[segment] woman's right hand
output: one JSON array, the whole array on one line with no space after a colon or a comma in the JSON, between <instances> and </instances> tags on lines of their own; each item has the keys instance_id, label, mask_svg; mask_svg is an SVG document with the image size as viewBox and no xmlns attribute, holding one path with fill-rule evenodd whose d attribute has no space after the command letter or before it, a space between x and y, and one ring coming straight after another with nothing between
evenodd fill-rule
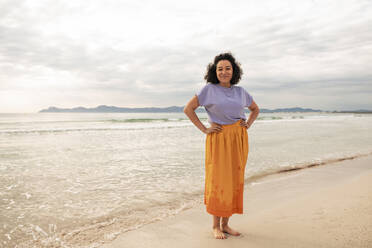
<instances>
[{"instance_id":1,"label":"woman's right hand","mask_svg":"<svg viewBox=\"0 0 372 248\"><path fill-rule=\"evenodd\" d=\"M207 134L217 132L215 133L220 133L218 132L222 131L222 126L219 124L215 123L211 123L211 126L209 128L205 129L204 133Z\"/></svg>"}]
</instances>

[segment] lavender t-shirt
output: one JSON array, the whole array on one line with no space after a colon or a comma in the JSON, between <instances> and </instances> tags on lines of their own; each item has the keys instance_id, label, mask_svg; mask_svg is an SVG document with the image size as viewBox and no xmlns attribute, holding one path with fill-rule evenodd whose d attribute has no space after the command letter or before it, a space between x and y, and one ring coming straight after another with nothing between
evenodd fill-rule
<instances>
[{"instance_id":1,"label":"lavender t-shirt","mask_svg":"<svg viewBox=\"0 0 372 248\"><path fill-rule=\"evenodd\" d=\"M246 116L244 110L245 107L249 107L252 103L253 99L251 95L243 88L238 86L233 85L229 88L221 86L218 84L207 83L197 94L197 96L200 106L204 106L208 114L209 118L209 122L213 122L224 125L228 124L232 124L241 119L246 119Z\"/></svg>"}]
</instances>

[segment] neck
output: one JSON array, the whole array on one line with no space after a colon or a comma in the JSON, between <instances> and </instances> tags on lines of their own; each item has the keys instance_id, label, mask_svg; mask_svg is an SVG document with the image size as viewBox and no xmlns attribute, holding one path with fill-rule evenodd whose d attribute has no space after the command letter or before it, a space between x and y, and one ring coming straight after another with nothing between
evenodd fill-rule
<instances>
[{"instance_id":1,"label":"neck","mask_svg":"<svg viewBox=\"0 0 372 248\"><path fill-rule=\"evenodd\" d=\"M218 84L224 87L228 87L227 88L231 87L231 86L230 82L221 82Z\"/></svg>"}]
</instances>

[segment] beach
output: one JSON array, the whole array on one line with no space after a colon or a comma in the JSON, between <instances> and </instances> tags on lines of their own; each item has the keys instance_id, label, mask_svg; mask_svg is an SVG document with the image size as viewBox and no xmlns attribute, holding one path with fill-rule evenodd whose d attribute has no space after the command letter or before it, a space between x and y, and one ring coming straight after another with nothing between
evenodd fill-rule
<instances>
[{"instance_id":1,"label":"beach","mask_svg":"<svg viewBox=\"0 0 372 248\"><path fill-rule=\"evenodd\" d=\"M45 113L41 114L0 114L0 247L28 247L97 248L106 245L110 247L136 247L139 241L144 248L158 241L160 247L169 246L174 242L196 247L200 245L205 246L215 241L211 235L212 217L206 213L203 202L205 171L205 135L196 128L183 113ZM330 195L321 191L338 186L362 175L371 168L371 163L357 166L347 164L356 164L372 154L372 115L361 114L307 113L263 113L248 130L249 152L245 172L244 214L231 217L231 226L244 233L242 237L230 237L222 242L251 242L251 246L264 244L271 239L297 240L291 236L314 239L309 233L334 231L332 224L325 224L326 228L312 229L319 224L311 218L323 221L322 216L331 213L338 217L337 208L324 212L323 207L315 208L316 216L310 209L290 204L312 205L305 201L316 202L317 194ZM198 113L202 121L207 125L207 113ZM346 234L363 233L352 227ZM348 199L342 199L340 205L349 204ZM311 211L298 218L301 211ZM292 230L302 230L302 237ZM352 189L352 184L344 187ZM298 227L298 223L307 225ZM128 243L121 243L122 238Z\"/></svg>"},{"instance_id":2,"label":"beach","mask_svg":"<svg viewBox=\"0 0 372 248\"><path fill-rule=\"evenodd\" d=\"M261 248L268 247L295 247L299 248L328 247L372 247L372 156L369 155L304 169L271 175L250 182L245 186L244 201L244 215L233 215L230 220L231 227L243 233L240 237L230 236L224 240L215 240L212 234L212 220L202 204L194 208L184 211L176 216L147 225L139 229L123 233L113 241L102 246L106 248L141 247L253 247Z\"/></svg>"}]
</instances>

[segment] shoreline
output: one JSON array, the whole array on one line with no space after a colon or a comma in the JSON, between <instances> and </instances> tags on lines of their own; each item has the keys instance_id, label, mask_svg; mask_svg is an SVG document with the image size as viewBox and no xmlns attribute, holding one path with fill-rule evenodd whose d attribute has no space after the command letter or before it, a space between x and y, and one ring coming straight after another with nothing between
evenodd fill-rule
<instances>
[{"instance_id":1,"label":"shoreline","mask_svg":"<svg viewBox=\"0 0 372 248\"><path fill-rule=\"evenodd\" d=\"M184 211L177 215L144 226L138 229L120 234L116 239L101 245L101 247L169 247L173 246L184 247L207 247L211 245L218 247L225 247L227 242L229 246L236 247L356 247L372 247L372 238L368 236L372 231L372 155L363 155L356 158L348 158L333 162L324 166L316 166L306 167L306 170L298 169L273 174L251 180L251 183L246 183L244 195L244 215L233 215L230 220L231 226L243 234L238 237L229 236L226 240L214 240L211 229L212 217L207 213L203 204Z\"/></svg>"},{"instance_id":2,"label":"shoreline","mask_svg":"<svg viewBox=\"0 0 372 248\"><path fill-rule=\"evenodd\" d=\"M261 173L262 174L253 175L245 179L245 183L249 183L266 177L271 176L278 174L284 173L288 173L300 170L307 169L312 167L325 166L335 163L341 162L347 160L352 160L368 156L372 156L372 152L369 152L365 153L359 153L354 155L337 158L333 158L322 160L317 161L319 162L299 163L300 164L289 165L285 167L283 167L279 170L275 171L269 171Z\"/></svg>"}]
</instances>

